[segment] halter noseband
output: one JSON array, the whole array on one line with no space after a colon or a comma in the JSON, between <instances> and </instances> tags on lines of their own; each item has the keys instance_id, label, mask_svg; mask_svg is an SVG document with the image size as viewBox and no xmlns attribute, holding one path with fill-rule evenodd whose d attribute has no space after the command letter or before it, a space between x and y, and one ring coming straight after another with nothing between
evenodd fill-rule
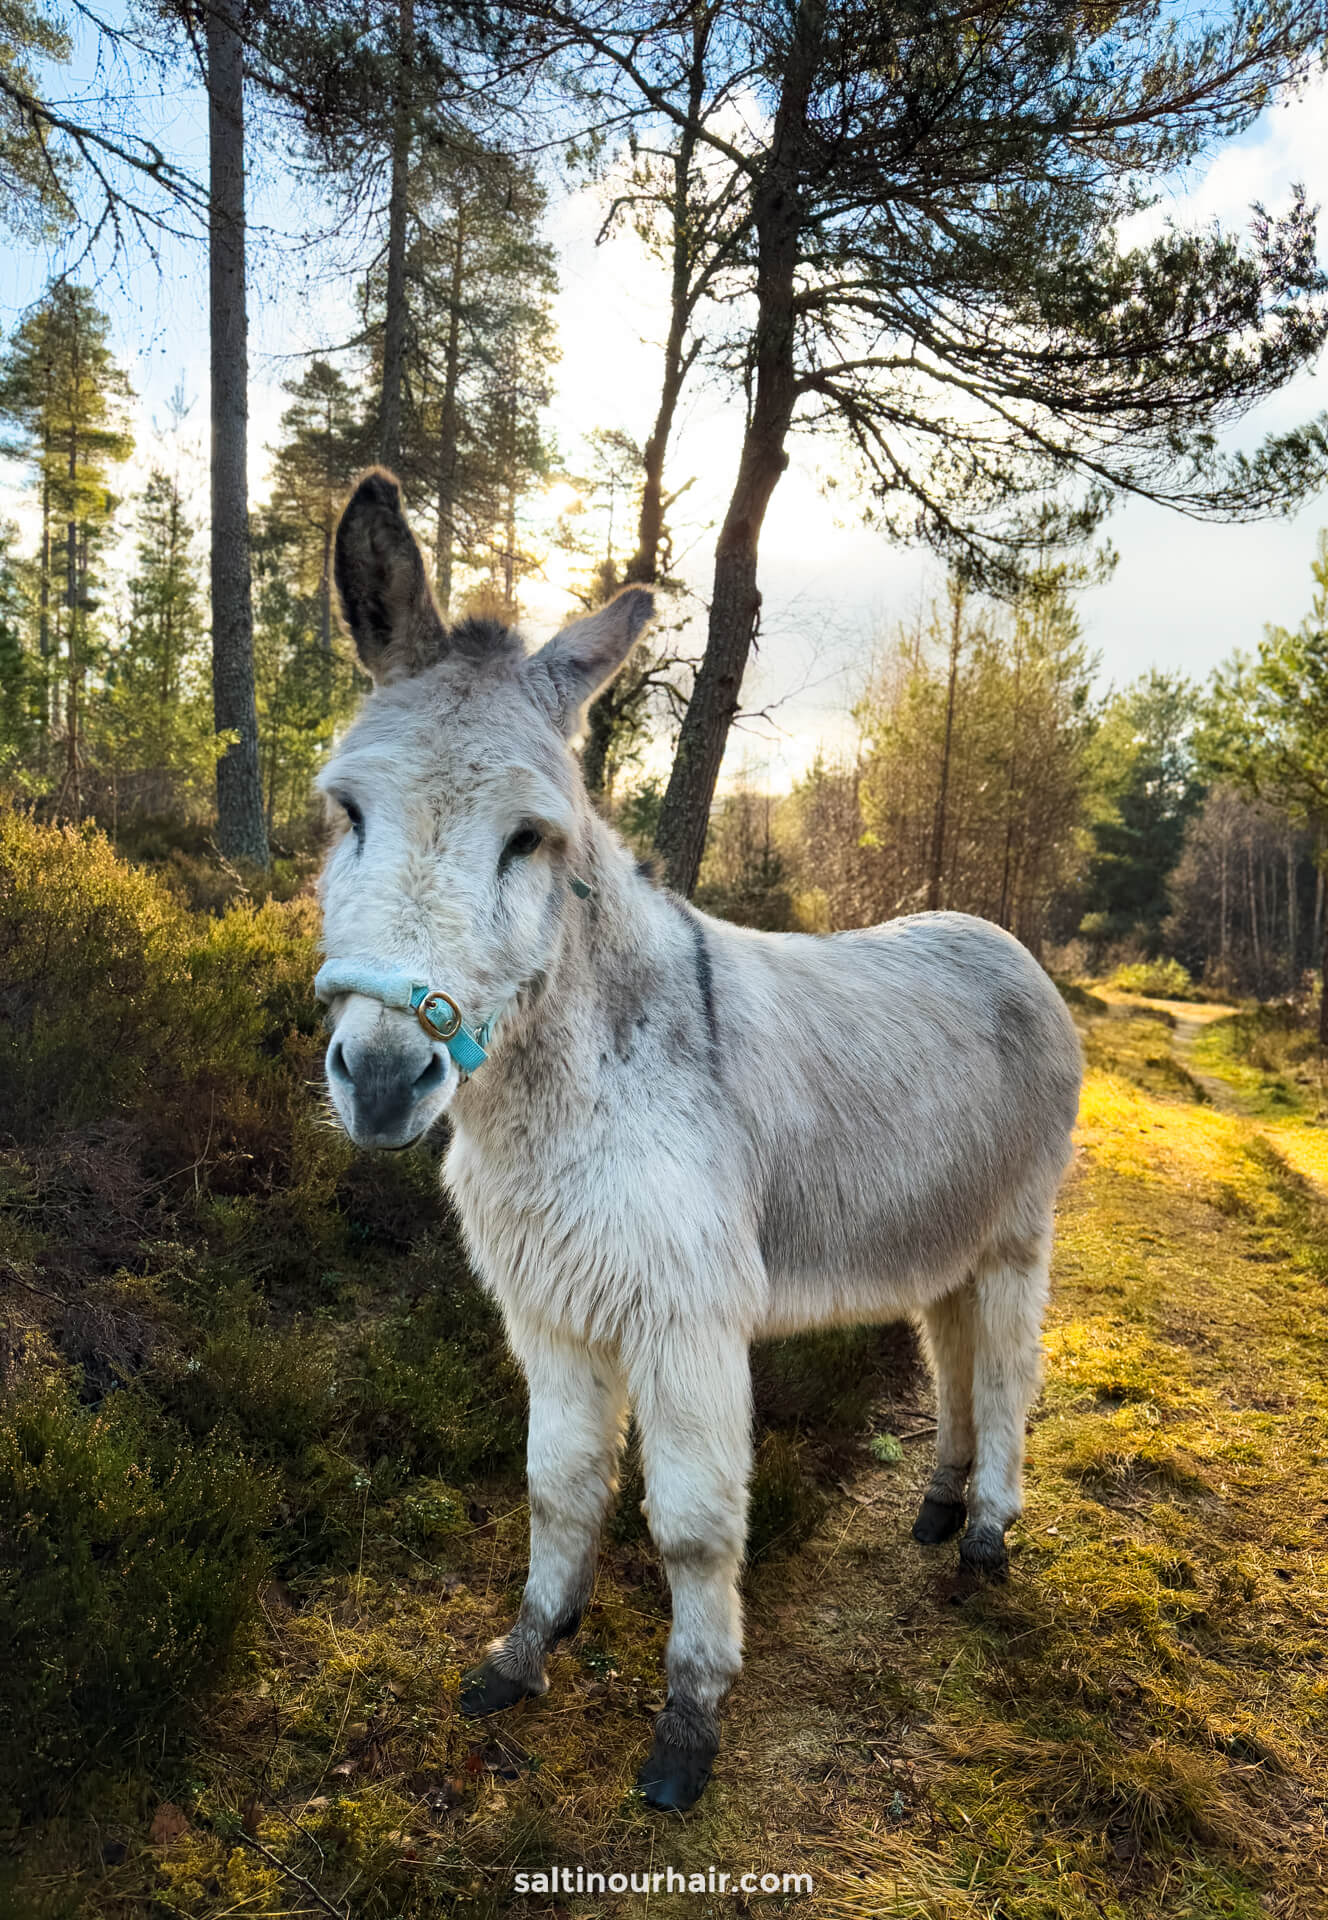
<instances>
[{"instance_id":1,"label":"halter noseband","mask_svg":"<svg viewBox=\"0 0 1328 1920\"><path fill-rule=\"evenodd\" d=\"M442 1042L463 1076L470 1077L488 1058L487 1049L499 1015L496 1010L478 1028L466 1025L458 1003L446 991L413 980L409 974L357 962L328 960L315 977L314 996L324 1004L341 995L353 993L377 1000L386 1007L415 1012L420 1024L430 1038ZM568 878L569 889L581 900L593 899L595 888L573 874Z\"/></svg>"},{"instance_id":2,"label":"halter noseband","mask_svg":"<svg viewBox=\"0 0 1328 1920\"><path fill-rule=\"evenodd\" d=\"M408 973L388 971L368 964L330 960L320 970L314 981L315 997L326 1004L338 996L353 993L372 998L391 1008L415 1012L422 1028L430 1037L443 1043L462 1075L470 1076L485 1062L496 1013L476 1028L468 1027L455 1000L443 990L414 981Z\"/></svg>"}]
</instances>

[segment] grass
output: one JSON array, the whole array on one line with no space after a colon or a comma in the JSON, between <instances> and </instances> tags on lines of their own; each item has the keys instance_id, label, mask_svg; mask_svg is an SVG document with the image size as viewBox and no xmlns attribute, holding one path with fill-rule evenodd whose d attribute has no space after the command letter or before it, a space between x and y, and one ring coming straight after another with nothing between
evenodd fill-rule
<instances>
[{"instance_id":1,"label":"grass","mask_svg":"<svg viewBox=\"0 0 1328 1920\"><path fill-rule=\"evenodd\" d=\"M526 1518L517 1461L521 1398L420 1166L362 1164L299 1119L309 1065L300 1041L258 1042L217 1095L232 1130L158 1207L138 1147L122 1162L118 1192L100 1190L77 1138L12 1149L0 1162L0 1256L31 1286L3 1295L11 1395L38 1395L59 1445L21 1445L12 1485L44 1463L88 1557L67 1604L115 1639L98 1568L136 1569L136 1598L183 1565L229 1567L210 1640L140 1635L179 1692L124 1720L109 1689L95 1764L50 1764L41 1803L12 1814L0 1909L18 1920L220 1920L339 1914L346 1920L640 1915L641 1894L515 1894L516 1870L812 1872L816 1895L753 1898L749 1910L867 1920L1319 1920L1328 1907L1322 1756L1328 1735L1328 1582L1321 1542L1328 1501L1328 1227L1315 1126L1297 1118L1303 1166L1250 1092L1202 1100L1191 1038L1162 1019L1084 1009L1090 1060L1076 1163L1062 1199L1044 1393L1030 1429L1028 1503L1005 1587L969 1587L951 1548L922 1552L906 1531L928 1470L930 1402L907 1343L894 1331L778 1343L757 1354L762 1466L747 1587L748 1650L713 1787L686 1822L648 1817L630 1788L661 1693L668 1601L629 1467L583 1631L552 1660L551 1694L479 1727L456 1716L460 1671L513 1614L524 1570ZM743 1913L735 1899L657 1892L650 1915ZM75 1496L89 1478L109 1503L98 1535ZM63 1666L46 1677L49 1706L73 1698ZM195 1477L172 1500L171 1460ZM150 1668L122 1647L135 1686ZM65 1661L79 1620L60 1624Z\"/></svg>"},{"instance_id":2,"label":"grass","mask_svg":"<svg viewBox=\"0 0 1328 1920\"><path fill-rule=\"evenodd\" d=\"M1315 1034L1292 1010L1256 1006L1209 1025L1194 1044L1195 1064L1227 1085L1248 1112L1273 1120L1315 1120L1323 1117L1325 1105L1323 1071Z\"/></svg>"}]
</instances>

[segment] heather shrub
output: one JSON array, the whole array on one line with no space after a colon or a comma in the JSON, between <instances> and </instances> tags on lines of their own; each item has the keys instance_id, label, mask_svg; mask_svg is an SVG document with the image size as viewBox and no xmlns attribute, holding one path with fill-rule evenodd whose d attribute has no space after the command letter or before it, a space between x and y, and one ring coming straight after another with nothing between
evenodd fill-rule
<instances>
[{"instance_id":1,"label":"heather shrub","mask_svg":"<svg viewBox=\"0 0 1328 1920\"><path fill-rule=\"evenodd\" d=\"M79 1404L73 1376L62 1368L30 1366L0 1408L0 1537L4 1542L0 1598L0 1805L32 1811L76 1768L114 1763L126 1749L187 1718L201 1688L217 1676L254 1611L267 1560L261 1535L273 1516L274 1483L233 1451L191 1444L140 1395L118 1392L93 1409Z\"/></svg>"},{"instance_id":2,"label":"heather shrub","mask_svg":"<svg viewBox=\"0 0 1328 1920\"><path fill-rule=\"evenodd\" d=\"M281 1051L289 1032L314 1033L318 1016L310 994L315 928L312 902L233 907L221 920L210 920L183 908L154 875L126 865L97 831L41 826L22 813L0 806L0 1107L9 1133L22 1142L42 1141L116 1113L184 1102L189 1084L252 1069Z\"/></svg>"},{"instance_id":3,"label":"heather shrub","mask_svg":"<svg viewBox=\"0 0 1328 1920\"><path fill-rule=\"evenodd\" d=\"M1200 998L1191 975L1177 959L1169 958L1145 960L1119 966L1110 977L1108 984L1120 990L1159 998L1190 999Z\"/></svg>"}]
</instances>

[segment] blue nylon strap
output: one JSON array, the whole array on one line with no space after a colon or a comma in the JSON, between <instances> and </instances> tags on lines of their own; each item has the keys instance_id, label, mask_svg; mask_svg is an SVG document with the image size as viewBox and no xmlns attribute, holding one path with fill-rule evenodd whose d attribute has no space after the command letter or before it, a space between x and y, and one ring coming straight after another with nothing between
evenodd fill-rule
<instances>
[{"instance_id":1,"label":"blue nylon strap","mask_svg":"<svg viewBox=\"0 0 1328 1920\"><path fill-rule=\"evenodd\" d=\"M405 1011L414 1011L443 1044L462 1073L472 1075L487 1059L486 1048L493 1022L492 1018L474 1031L463 1022L456 1032L448 1036L438 1029L447 1024L450 1017L446 1006L430 1007L420 1016L420 1009L432 990L406 973L377 968L367 964L331 960L322 967L314 980L314 993L321 1002L328 1002L342 994L354 993L378 1000L383 1005Z\"/></svg>"}]
</instances>

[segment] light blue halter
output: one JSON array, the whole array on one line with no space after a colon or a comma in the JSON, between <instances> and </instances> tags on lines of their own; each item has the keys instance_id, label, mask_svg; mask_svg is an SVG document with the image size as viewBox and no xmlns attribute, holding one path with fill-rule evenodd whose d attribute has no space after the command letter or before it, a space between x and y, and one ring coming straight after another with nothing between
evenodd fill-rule
<instances>
[{"instance_id":1,"label":"light blue halter","mask_svg":"<svg viewBox=\"0 0 1328 1920\"><path fill-rule=\"evenodd\" d=\"M422 1028L431 1038L442 1042L463 1076L473 1075L484 1062L499 1012L494 1012L478 1027L467 1026L457 1003L447 992L413 980L408 973L379 968L368 963L328 960L315 977L314 996L324 1004L341 995L353 993L372 998L391 1008L415 1012ZM567 884L579 899L592 899L595 889L573 874Z\"/></svg>"},{"instance_id":2,"label":"light blue halter","mask_svg":"<svg viewBox=\"0 0 1328 1920\"><path fill-rule=\"evenodd\" d=\"M497 1016L491 1015L478 1029L466 1026L457 1003L445 991L414 981L408 973L391 971L363 963L329 960L320 970L314 981L315 996L325 1004L340 995L352 993L370 997L391 1008L415 1012L422 1028L431 1038L442 1042L463 1075L471 1075L487 1060L487 1048Z\"/></svg>"}]
</instances>

